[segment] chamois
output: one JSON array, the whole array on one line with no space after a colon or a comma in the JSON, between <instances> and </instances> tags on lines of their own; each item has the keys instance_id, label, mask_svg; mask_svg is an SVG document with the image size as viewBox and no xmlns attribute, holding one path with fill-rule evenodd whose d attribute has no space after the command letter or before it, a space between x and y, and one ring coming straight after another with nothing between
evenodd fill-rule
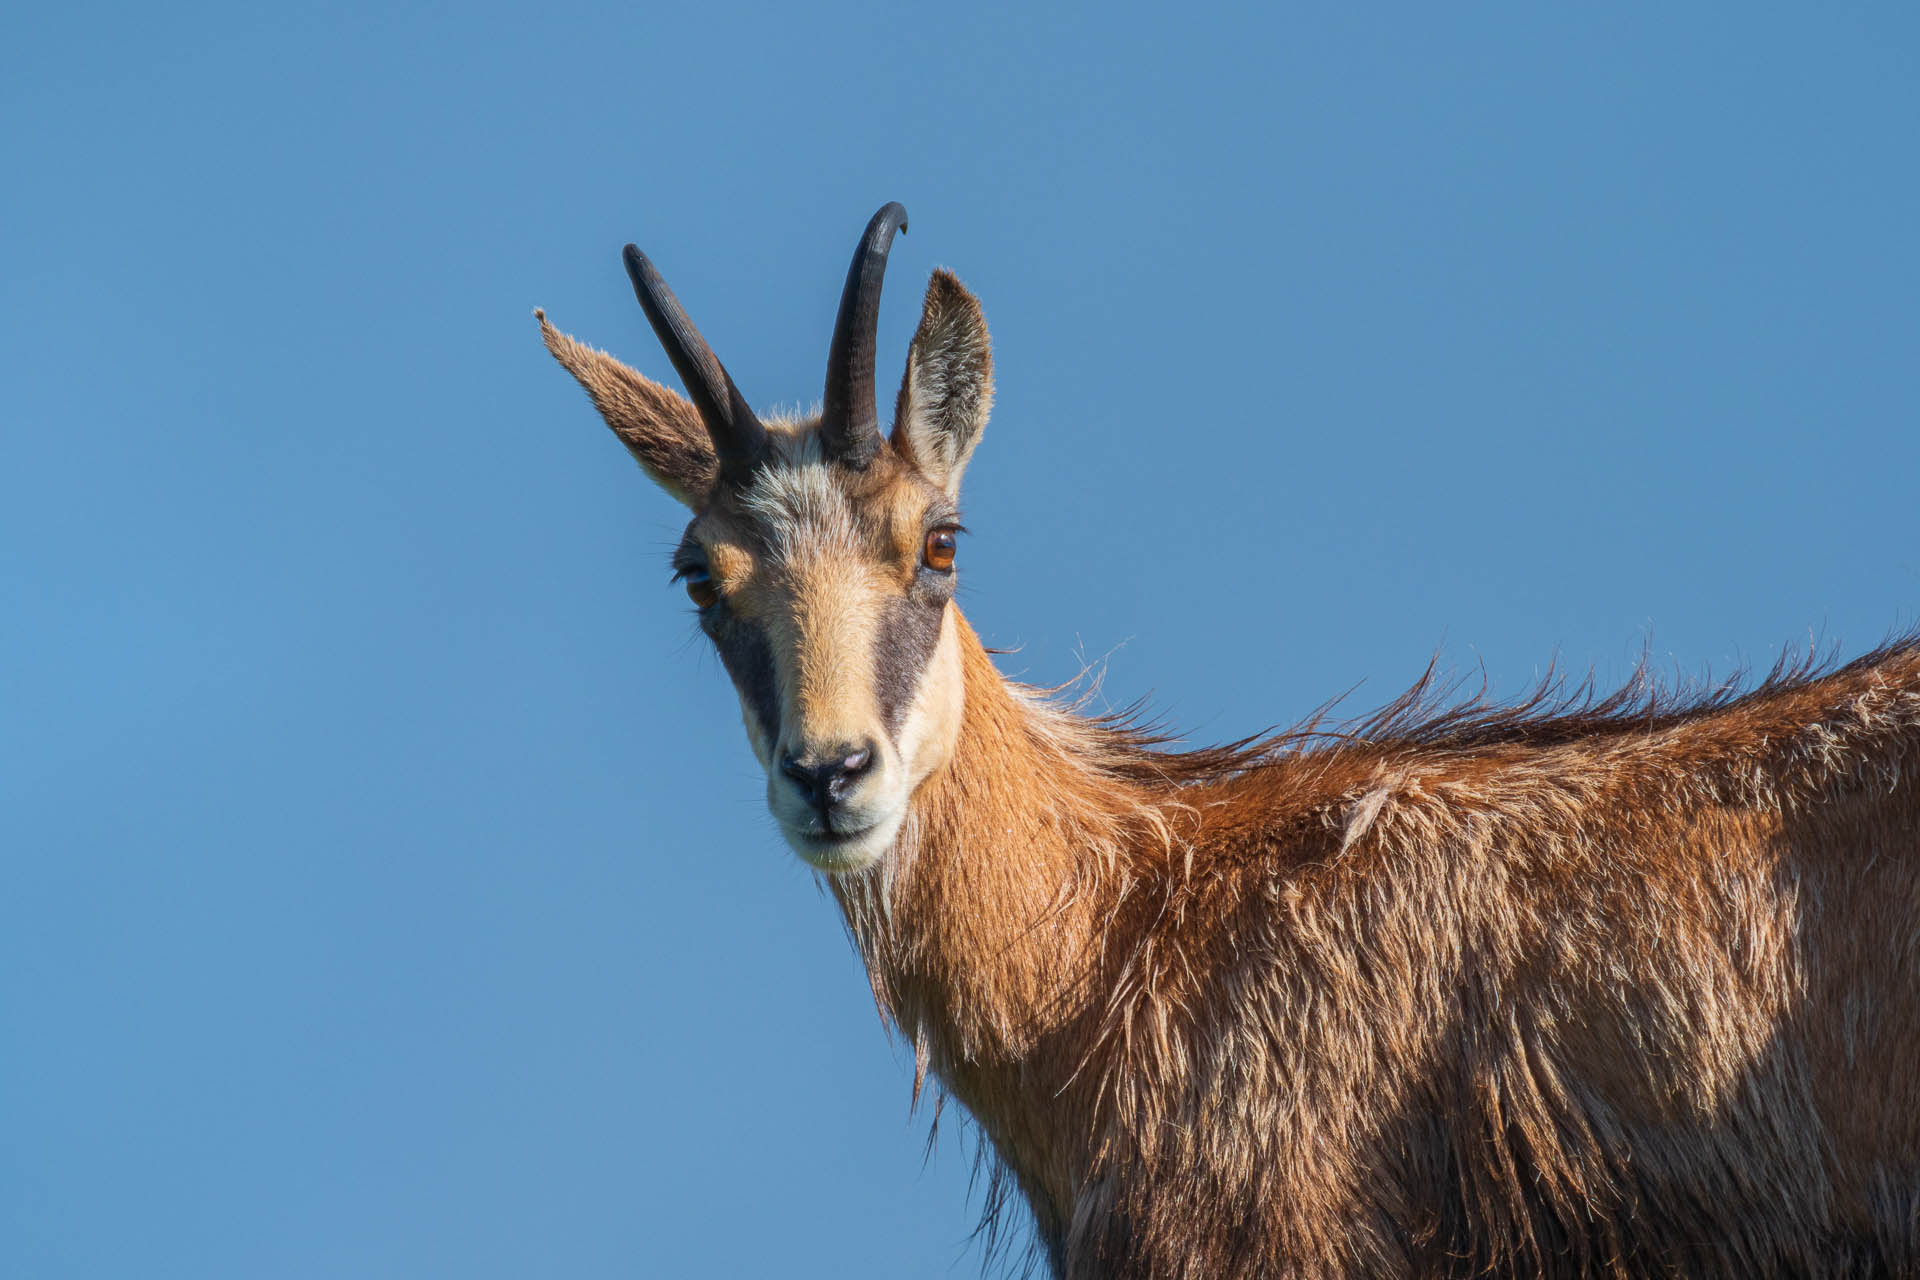
<instances>
[{"instance_id":1,"label":"chamois","mask_svg":"<svg viewBox=\"0 0 1920 1280\"><path fill-rule=\"evenodd\" d=\"M672 562L734 684L774 817L798 855L827 875L884 1016L915 1049L917 1094L928 1072L969 1111L1028 1206L1051 1273L1081 1277L1920 1276L1920 642L1911 636L1838 669L1780 668L1756 688L1682 695L1639 684L1610 697L1538 695L1518 705L1449 705L1426 683L1363 723L1182 753L1122 719L1087 717L1001 675L953 602L959 484L994 398L989 340L979 303L952 273L933 273L887 437L875 411L874 356L882 274L905 209L890 203L867 226L847 275L817 415L757 417L643 253L624 250L638 299L688 392L684 398L539 320L544 341L648 474L694 513Z\"/></svg>"}]
</instances>

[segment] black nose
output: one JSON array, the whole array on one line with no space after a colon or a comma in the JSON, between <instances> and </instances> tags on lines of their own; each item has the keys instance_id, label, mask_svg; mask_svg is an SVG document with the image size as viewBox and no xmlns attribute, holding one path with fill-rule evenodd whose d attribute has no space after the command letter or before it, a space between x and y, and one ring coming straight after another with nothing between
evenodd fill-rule
<instances>
[{"instance_id":1,"label":"black nose","mask_svg":"<svg viewBox=\"0 0 1920 1280\"><path fill-rule=\"evenodd\" d=\"M835 749L825 753L824 762L812 763L789 754L784 755L781 764L782 772L795 781L811 804L823 814L841 801L845 794L871 766L874 752L865 745L859 747Z\"/></svg>"}]
</instances>

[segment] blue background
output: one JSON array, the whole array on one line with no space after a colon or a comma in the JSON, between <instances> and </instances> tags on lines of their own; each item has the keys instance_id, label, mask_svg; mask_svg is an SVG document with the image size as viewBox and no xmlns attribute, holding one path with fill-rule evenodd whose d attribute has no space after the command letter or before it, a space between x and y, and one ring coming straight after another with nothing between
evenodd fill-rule
<instances>
[{"instance_id":1,"label":"blue background","mask_svg":"<svg viewBox=\"0 0 1920 1280\"><path fill-rule=\"evenodd\" d=\"M1294 7L703 5L325 7L16 5L0 46L0 1273L18 1277L971 1275L967 1150L951 1112L925 1169L906 1056L884 1039L833 907L773 833L731 696L665 567L682 515L637 472L539 342L530 309L668 379L616 257L629 238L650 251L756 405L817 398L840 277L864 219L888 198L912 210L882 314L882 379L897 378L927 272L950 264L981 296L996 338L1000 407L969 477L964 607L1011 672L1050 683L1104 658L1110 703L1147 693L1198 741L1291 721L1346 688L1357 713L1396 694L1433 656L1512 695L1558 659L1617 682L1643 649L1668 673L1764 666L1817 635L1855 653L1911 621L1919 598L1920 22L1912 6Z\"/></svg>"}]
</instances>

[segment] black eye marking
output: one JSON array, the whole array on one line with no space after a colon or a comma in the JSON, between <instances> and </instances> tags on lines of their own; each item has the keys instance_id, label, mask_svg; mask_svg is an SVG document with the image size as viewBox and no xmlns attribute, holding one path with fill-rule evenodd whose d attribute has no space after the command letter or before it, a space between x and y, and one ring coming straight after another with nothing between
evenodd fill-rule
<instances>
[{"instance_id":1,"label":"black eye marking","mask_svg":"<svg viewBox=\"0 0 1920 1280\"><path fill-rule=\"evenodd\" d=\"M875 650L876 695L883 720L890 735L897 735L940 640L947 604L953 597L957 579L952 562L956 535L964 531L950 516L933 524L924 537L920 567L905 595L888 601L881 615Z\"/></svg>"},{"instance_id":2,"label":"black eye marking","mask_svg":"<svg viewBox=\"0 0 1920 1280\"><path fill-rule=\"evenodd\" d=\"M769 741L777 739L780 729L777 686L771 650L763 630L722 610L703 609L700 618L702 628L713 642L724 666Z\"/></svg>"},{"instance_id":3,"label":"black eye marking","mask_svg":"<svg viewBox=\"0 0 1920 1280\"><path fill-rule=\"evenodd\" d=\"M944 615L944 593L938 602L942 607L929 607L918 591L890 601L884 608L876 641L875 665L876 695L883 721L890 735L897 735L939 640Z\"/></svg>"}]
</instances>

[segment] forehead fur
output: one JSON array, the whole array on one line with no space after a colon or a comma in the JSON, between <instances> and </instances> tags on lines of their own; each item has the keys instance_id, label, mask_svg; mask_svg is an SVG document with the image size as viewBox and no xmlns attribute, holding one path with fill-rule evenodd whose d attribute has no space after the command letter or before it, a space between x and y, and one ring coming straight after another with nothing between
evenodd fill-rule
<instances>
[{"instance_id":1,"label":"forehead fur","mask_svg":"<svg viewBox=\"0 0 1920 1280\"><path fill-rule=\"evenodd\" d=\"M951 507L944 494L885 446L864 470L855 470L826 459L818 428L818 416L794 421L767 421L772 454L744 487L719 491L695 528L710 517L778 560L831 552L854 554L893 551L916 555L928 507Z\"/></svg>"}]
</instances>

